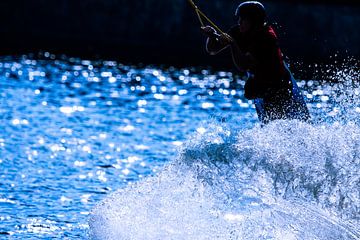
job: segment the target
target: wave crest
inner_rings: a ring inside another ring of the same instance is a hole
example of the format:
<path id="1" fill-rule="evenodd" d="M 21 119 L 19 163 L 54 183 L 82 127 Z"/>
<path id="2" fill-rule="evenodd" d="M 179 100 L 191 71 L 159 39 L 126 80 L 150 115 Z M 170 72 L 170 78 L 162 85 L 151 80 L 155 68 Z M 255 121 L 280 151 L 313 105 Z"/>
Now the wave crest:
<path id="1" fill-rule="evenodd" d="M 192 137 L 182 148 L 178 157 L 159 174 L 120 190 L 109 197 L 95 208 L 90 219 L 91 237 L 95 239 L 264 239 L 356 239 L 360 237 L 359 221 L 360 211 L 360 144 L 360 127 L 351 123 L 344 125 L 311 125 L 296 121 L 276 121 L 262 128 L 258 126 L 252 129 L 236 131 L 214 124 L 206 125 L 206 130 Z"/>

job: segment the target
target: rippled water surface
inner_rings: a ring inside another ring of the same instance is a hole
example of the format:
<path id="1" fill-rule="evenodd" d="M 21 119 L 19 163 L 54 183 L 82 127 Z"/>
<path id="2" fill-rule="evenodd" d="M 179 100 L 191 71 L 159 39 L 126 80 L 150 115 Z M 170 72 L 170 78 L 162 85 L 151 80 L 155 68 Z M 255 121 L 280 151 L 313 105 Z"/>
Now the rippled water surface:
<path id="1" fill-rule="evenodd" d="M 360 89 L 355 83 L 359 76 L 352 70 L 336 72 L 338 84 L 326 84 L 315 81 L 299 82 L 305 94 L 315 124 L 280 121 L 263 128 L 259 126 L 253 105 L 243 97 L 244 80 L 230 72 L 215 72 L 208 69 L 181 69 L 150 66 L 128 66 L 109 61 L 91 61 L 69 58 L 57 59 L 50 55 L 44 60 L 34 60 L 30 56 L 2 58 L 0 62 L 0 128 L 0 237 L 16 239 L 80 238 L 109 239 L 195 239 L 248 239 L 304 239 L 359 239 L 360 191 L 360 138 L 358 97 Z"/>

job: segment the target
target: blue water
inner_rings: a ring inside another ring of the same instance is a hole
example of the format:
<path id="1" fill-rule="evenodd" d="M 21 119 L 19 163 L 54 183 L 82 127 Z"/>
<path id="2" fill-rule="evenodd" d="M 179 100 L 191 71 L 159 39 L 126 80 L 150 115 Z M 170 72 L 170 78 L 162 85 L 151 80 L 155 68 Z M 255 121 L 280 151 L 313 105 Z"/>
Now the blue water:
<path id="1" fill-rule="evenodd" d="M 307 124 L 295 121 L 277 121 L 261 129 L 252 104 L 243 97 L 244 80 L 232 73 L 198 68 L 179 69 L 156 66 L 129 66 L 111 61 L 92 61 L 56 56 L 46 53 L 43 60 L 36 60 L 31 56 L 1 58 L 0 64 L 0 128 L 0 238 L 21 239 L 74 239 L 78 238 L 107 239 L 360 239 L 360 137 L 358 96 L 360 89 L 356 82 L 360 76 L 351 67 L 330 71 L 338 83 L 331 84 L 313 80 L 298 82 L 304 91 L 314 124 Z"/>

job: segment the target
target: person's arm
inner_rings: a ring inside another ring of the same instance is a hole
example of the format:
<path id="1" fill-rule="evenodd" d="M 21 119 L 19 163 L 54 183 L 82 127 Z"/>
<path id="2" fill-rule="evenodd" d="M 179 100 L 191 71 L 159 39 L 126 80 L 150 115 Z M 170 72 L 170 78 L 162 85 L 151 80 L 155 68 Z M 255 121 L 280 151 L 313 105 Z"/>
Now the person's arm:
<path id="1" fill-rule="evenodd" d="M 229 44 L 222 41 L 220 41 L 220 34 L 219 36 L 213 37 L 208 37 L 206 41 L 206 51 L 211 55 L 215 55 L 228 48 L 229 46 Z"/>
<path id="2" fill-rule="evenodd" d="M 252 56 L 248 53 L 243 53 L 234 39 L 230 35 L 225 33 L 223 34 L 218 34 L 215 29 L 210 26 L 206 26 L 201 28 L 203 33 L 208 37 L 206 43 L 206 49 L 209 54 L 214 55 L 218 54 L 220 52 L 229 47 L 231 48 L 232 58 L 235 65 L 239 71 L 244 72 L 249 69 L 253 66 L 254 60 Z"/>
<path id="3" fill-rule="evenodd" d="M 203 34 L 207 36 L 206 45 L 206 51 L 211 55 L 215 55 L 227 48 L 228 48 L 230 43 L 228 38 L 227 40 L 226 37 L 221 35 L 222 34 L 217 33 L 215 29 L 210 26 L 204 26 L 206 27 L 201 27 Z"/>

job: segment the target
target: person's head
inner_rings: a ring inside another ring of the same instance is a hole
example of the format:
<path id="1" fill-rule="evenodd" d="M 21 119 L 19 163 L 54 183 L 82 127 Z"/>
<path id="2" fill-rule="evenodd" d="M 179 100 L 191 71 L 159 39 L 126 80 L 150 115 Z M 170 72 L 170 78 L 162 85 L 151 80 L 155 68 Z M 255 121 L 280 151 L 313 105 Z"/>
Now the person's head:
<path id="1" fill-rule="evenodd" d="M 259 2 L 255 1 L 247 1 L 242 3 L 238 6 L 236 10 L 235 15 L 238 20 L 239 25 L 240 27 L 240 31 L 245 32 L 249 31 L 249 30 L 263 26 L 265 22 L 266 14 L 264 6 Z"/>

